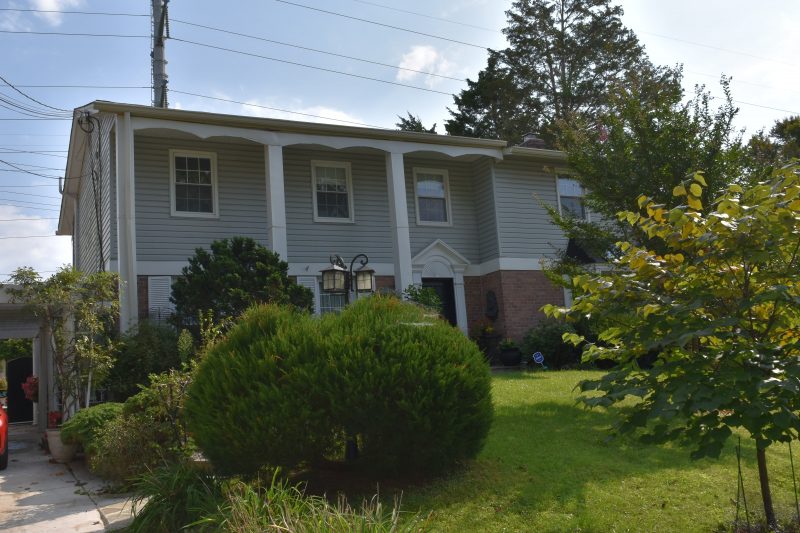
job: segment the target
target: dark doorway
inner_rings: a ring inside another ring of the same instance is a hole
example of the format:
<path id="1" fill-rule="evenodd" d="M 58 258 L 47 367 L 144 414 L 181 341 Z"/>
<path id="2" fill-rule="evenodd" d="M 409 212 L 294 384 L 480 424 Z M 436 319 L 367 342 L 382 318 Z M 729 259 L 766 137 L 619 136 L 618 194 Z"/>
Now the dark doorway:
<path id="1" fill-rule="evenodd" d="M 33 419 L 33 402 L 25 398 L 24 392 L 21 386 L 29 376 L 33 375 L 33 361 L 32 357 L 23 357 L 6 362 L 6 373 L 8 384 L 8 412 L 9 422 L 31 422 Z"/>
<path id="2" fill-rule="evenodd" d="M 450 322 L 452 326 L 457 326 L 457 319 L 454 292 L 453 278 L 422 278 L 422 286 L 430 288 L 436 291 L 442 303 L 442 314 L 444 318 Z"/>

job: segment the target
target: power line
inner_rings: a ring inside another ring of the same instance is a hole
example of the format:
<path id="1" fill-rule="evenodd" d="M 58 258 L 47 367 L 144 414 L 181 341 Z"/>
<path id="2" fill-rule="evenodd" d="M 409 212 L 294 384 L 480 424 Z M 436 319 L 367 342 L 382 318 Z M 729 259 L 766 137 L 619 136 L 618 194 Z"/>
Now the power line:
<path id="1" fill-rule="evenodd" d="M 6 240 L 9 239 L 18 239 L 39 238 L 62 237 L 69 237 L 65 235 L 27 235 L 25 236 L 0 236 L 0 239 Z"/>
<path id="2" fill-rule="evenodd" d="M 53 157 L 67 158 L 67 156 L 50 153 L 47 151 L 38 151 L 22 150 L 18 150 L 7 148 L 0 147 L 0 153 L 11 154 L 30 154 L 46 156 Z M 60 152 L 67 152 L 65 151 L 57 151 Z"/>
<path id="3" fill-rule="evenodd" d="M 38 208 L 30 206 L 19 205 L 7 203 L 0 203 L 0 206 L 5 206 L 38 211 L 60 211 L 60 208 L 44 208 L 40 207 Z"/>
<path id="4" fill-rule="evenodd" d="M 35 184 L 31 185 L 0 185 L 0 187 L 5 188 L 24 188 L 47 187 L 54 187 L 54 184 Z M 0 169 L 0 171 L 5 171 L 4 169 Z"/>
<path id="5" fill-rule="evenodd" d="M 0 120 L 5 121 L 68 121 L 73 119 L 67 118 L 0 118 Z"/>
<path id="6" fill-rule="evenodd" d="M 17 30 L 0 30 L 0 33 L 13 34 L 45 35 L 62 36 L 89 37 L 112 38 L 145 38 L 149 39 L 150 37 L 146 35 L 115 34 L 76 33 L 62 32 L 23 31 Z"/>
<path id="7" fill-rule="evenodd" d="M 0 219 L 0 222 L 9 222 L 28 221 L 51 220 L 58 220 L 58 217 L 39 217 L 35 218 L 20 218 L 4 219 Z"/>
<path id="8" fill-rule="evenodd" d="M 271 57 L 253 53 L 222 47 L 172 37 L 170 40 L 218 50 L 262 59 L 307 68 L 341 75 L 385 84 L 397 86 L 450 96 L 454 96 L 452 93 L 393 81 L 370 77 L 327 68 L 281 59 Z"/>
<path id="9" fill-rule="evenodd" d="M 39 202 L 23 200 L 15 198 L 0 198 L 0 200 L 5 201 L 11 201 L 23 204 L 31 204 L 35 206 L 55 207 L 57 204 L 49 203 Z"/>
<path id="10" fill-rule="evenodd" d="M 73 89 L 151 89 L 152 87 L 148 85 L 133 86 L 117 85 L 39 85 L 31 84 L 29 85 L 16 85 L 20 88 L 53 88 L 62 89 L 66 88 Z"/>
<path id="11" fill-rule="evenodd" d="M 92 15 L 110 16 L 133 17 L 148 17 L 151 15 L 145 14 L 126 13 L 104 12 L 82 11 L 70 11 L 56 10 L 34 9 L 11 8 L 0 8 L 0 11 L 25 12 L 36 13 L 48 13 L 69 14 Z"/>
<path id="12" fill-rule="evenodd" d="M 381 126 L 377 126 L 359 122 L 342 119 L 289 110 L 261 105 L 247 102 L 234 100 L 188 92 L 170 89 L 170 92 L 174 93 L 187 95 L 206 99 L 238 104 L 248 106 L 264 109 L 316 118 L 327 120 L 335 121 L 367 127 L 379 129 L 389 129 Z"/>
<path id="13" fill-rule="evenodd" d="M 4 185 L 0 185 L 0 194 L 10 194 L 26 196 L 46 198 L 55 199 L 60 199 L 60 196 L 44 195 L 23 192 L 19 192 L 7 190 L 2 190 L 6 187 Z"/>
<path id="14" fill-rule="evenodd" d="M 47 175 L 43 174 L 22 168 L 14 164 L 4 160 L 0 159 L 0 163 L 4 164 L 13 168 L 20 172 L 32 175 L 49 179 L 54 179 L 58 180 L 62 177 Z M 67 179 L 74 179 L 72 178 L 64 178 Z"/>
<path id="15" fill-rule="evenodd" d="M 488 47 L 454 39 L 397 26 L 343 14 L 285 0 L 274 0 L 277 2 L 331 15 L 392 29 L 433 38 L 481 49 L 486 50 Z"/>
<path id="16" fill-rule="evenodd" d="M 353 0 L 351 1 L 397 12 L 409 14 L 424 18 L 441 21 L 448 23 L 482 30 L 497 33 L 502 33 L 502 31 L 497 29 L 480 26 L 445 18 L 398 8 L 374 2 L 363 0 Z"/>
<path id="17" fill-rule="evenodd" d="M 71 113 L 72 111 L 54 107 L 44 103 L 34 98 L 22 91 L 3 77 L 0 75 L 0 80 L 24 97 L 40 105 L 53 110 L 63 112 Z"/>
<path id="18" fill-rule="evenodd" d="M 377 61 L 328 51 L 296 44 L 279 41 L 262 37 L 205 25 L 171 18 L 171 22 L 210 30 L 233 35 L 299 49 L 332 56 L 361 62 L 420 74 L 458 81 L 467 81 L 463 78 L 453 77 L 426 71 L 417 70 Z"/>
<path id="19" fill-rule="evenodd" d="M 0 160 L 0 162 L 13 165 L 19 165 L 14 168 L 25 167 L 28 169 L 43 170 L 51 170 L 61 172 L 63 168 L 50 167 L 25 163 L 18 162 L 14 161 L 10 162 L 10 163 L 6 161 Z M 19 170 L 24 170 L 23 168 Z"/>

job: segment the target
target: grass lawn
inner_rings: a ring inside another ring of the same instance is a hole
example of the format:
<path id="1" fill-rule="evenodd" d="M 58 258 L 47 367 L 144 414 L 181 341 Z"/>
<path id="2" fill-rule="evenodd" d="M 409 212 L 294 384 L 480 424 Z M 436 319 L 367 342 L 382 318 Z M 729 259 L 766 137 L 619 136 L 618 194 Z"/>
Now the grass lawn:
<path id="1" fill-rule="evenodd" d="M 711 531 L 734 518 L 737 475 L 735 444 L 732 440 L 718 460 L 690 461 L 688 448 L 676 446 L 646 446 L 629 439 L 606 440 L 615 418 L 615 410 L 586 410 L 576 403 L 575 383 L 598 373 L 582 371 L 497 374 L 493 379 L 495 419 L 485 447 L 476 461 L 459 473 L 420 487 L 405 488 L 402 510 L 430 514 L 428 525 L 432 531 L 582 531 L 586 532 Z M 795 509 L 787 446 L 771 448 L 768 458 L 776 509 L 781 519 L 789 519 Z M 743 438 L 743 471 L 749 509 L 760 509 L 755 450 L 749 439 Z M 795 447 L 795 455 L 800 455 L 800 447 Z"/>

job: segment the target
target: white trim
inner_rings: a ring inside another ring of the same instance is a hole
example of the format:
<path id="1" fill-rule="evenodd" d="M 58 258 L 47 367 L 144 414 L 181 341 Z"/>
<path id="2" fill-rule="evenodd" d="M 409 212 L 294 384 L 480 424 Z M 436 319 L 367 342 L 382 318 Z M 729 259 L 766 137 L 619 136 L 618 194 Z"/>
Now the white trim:
<path id="1" fill-rule="evenodd" d="M 439 169 L 420 167 L 413 167 L 413 181 L 415 205 L 416 222 L 418 226 L 428 226 L 451 227 L 453 224 L 453 219 L 450 199 L 449 178 L 449 173 L 447 169 Z M 428 221 L 422 221 L 420 218 L 419 201 L 419 197 L 417 189 L 418 177 L 420 173 L 425 174 L 440 175 L 443 179 L 445 198 L 446 222 Z"/>
<path id="2" fill-rule="evenodd" d="M 287 133 L 254 129 L 139 117 L 134 117 L 133 122 L 135 130 L 154 129 L 170 129 L 191 134 L 202 139 L 213 137 L 232 137 L 246 139 L 265 145 L 287 146 L 301 144 L 310 145 L 320 145 L 335 149 L 357 148 L 362 147 L 373 148 L 391 153 L 401 154 L 422 151 L 439 153 L 453 157 L 476 155 L 488 156 L 500 160 L 504 158 L 503 148 L 472 147 L 405 141 L 374 139 L 333 135 L 296 133 Z"/>
<path id="3" fill-rule="evenodd" d="M 352 170 L 350 162 L 319 160 L 312 160 L 311 163 L 313 214 L 313 218 L 314 222 L 329 223 L 344 223 L 351 224 L 355 222 L 354 211 L 354 205 L 352 179 Z M 317 197 L 317 167 L 336 168 L 341 168 L 345 169 L 347 192 L 349 218 L 327 217 L 322 217 L 318 215 Z"/>
<path id="4" fill-rule="evenodd" d="M 502 235 L 500 217 L 499 219 L 498 200 L 496 165 L 495 161 L 491 161 L 491 167 L 490 176 L 492 192 L 492 207 L 495 225 L 495 229 L 497 246 L 497 252 L 498 254 L 502 253 L 503 249 Z"/>
<path id="5" fill-rule="evenodd" d="M 466 302 L 464 284 L 464 275 L 469 262 L 466 258 L 440 239 L 437 239 L 417 254 L 412 260 L 413 278 L 416 285 L 422 285 L 422 278 L 437 278 L 452 279 L 453 283 L 455 308 L 457 325 L 463 332 L 467 334 L 467 325 Z"/>
<path id="6" fill-rule="evenodd" d="M 391 152 L 386 154 L 385 163 L 389 201 L 389 210 L 392 232 L 395 285 L 396 290 L 403 291 L 413 283 L 410 232 L 408 216 L 406 184 L 405 175 L 404 157 L 402 153 Z"/>
<path id="7" fill-rule="evenodd" d="M 137 278 L 136 241 L 135 198 L 134 137 L 131 118 L 129 113 L 116 117 L 116 179 L 117 239 L 120 286 L 120 323 L 122 331 L 126 331 L 138 323 L 138 301 Z"/>
<path id="8" fill-rule="evenodd" d="M 265 160 L 266 186 L 268 213 L 268 227 L 269 241 L 273 251 L 279 255 L 282 260 L 288 260 L 288 241 L 285 202 L 283 152 L 283 148 L 279 146 L 264 146 Z"/>
<path id="9" fill-rule="evenodd" d="M 535 258 L 497 258 L 478 264 L 472 264 L 467 266 L 464 274 L 467 276 L 481 276 L 501 270 L 508 271 L 539 271 L 543 270 L 541 262 L 546 257 L 539 257 Z"/>
<path id="10" fill-rule="evenodd" d="M 170 202 L 171 216 L 176 217 L 203 218 L 219 218 L 218 184 L 217 177 L 217 153 L 192 150 L 176 149 L 170 149 Z M 177 211 L 176 207 L 175 186 L 176 188 L 175 163 L 176 156 L 206 158 L 210 159 L 211 175 L 211 180 L 213 209 L 211 213 L 199 212 Z"/>

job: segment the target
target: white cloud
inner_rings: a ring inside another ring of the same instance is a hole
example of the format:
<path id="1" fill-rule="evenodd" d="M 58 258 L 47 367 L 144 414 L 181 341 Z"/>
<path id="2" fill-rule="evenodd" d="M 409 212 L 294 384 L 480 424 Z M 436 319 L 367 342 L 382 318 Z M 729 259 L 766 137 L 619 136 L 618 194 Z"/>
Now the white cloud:
<path id="1" fill-rule="evenodd" d="M 20 12 L 7 11 L 0 14 L 0 29 L 7 31 L 26 31 L 32 29 Z M 10 2 L 8 6 L 10 8 L 16 8 L 25 7 L 15 2 Z"/>
<path id="2" fill-rule="evenodd" d="M 51 11 L 44 13 L 35 13 L 35 16 L 43 20 L 51 26 L 60 26 L 63 21 L 63 15 L 57 12 L 73 8 L 77 8 L 84 5 L 83 0 L 30 0 L 30 5 L 35 9 L 46 11 Z"/>
<path id="3" fill-rule="evenodd" d="M 399 70 L 396 76 L 396 80 L 400 82 L 408 82 L 418 78 L 425 75 L 425 83 L 428 87 L 432 87 L 442 81 L 443 79 L 411 71 L 419 71 L 448 76 L 452 76 L 456 71 L 456 66 L 432 46 L 426 45 L 411 46 L 410 51 L 403 55 L 399 68 L 408 70 Z"/>
<path id="4" fill-rule="evenodd" d="M 23 219 L 33 219 L 0 222 L 0 237 L 25 237 L 37 235 L 48 235 L 43 238 L 20 238 L 0 239 L 0 280 L 6 279 L 7 275 L 20 267 L 27 266 L 33 267 L 45 277 L 65 264 L 71 263 L 72 252 L 71 245 L 71 238 L 67 236 L 62 237 L 50 236 L 55 234 L 56 226 L 56 221 L 42 219 L 29 211 L 9 206 L 0 206 L 0 220 Z"/>

